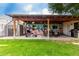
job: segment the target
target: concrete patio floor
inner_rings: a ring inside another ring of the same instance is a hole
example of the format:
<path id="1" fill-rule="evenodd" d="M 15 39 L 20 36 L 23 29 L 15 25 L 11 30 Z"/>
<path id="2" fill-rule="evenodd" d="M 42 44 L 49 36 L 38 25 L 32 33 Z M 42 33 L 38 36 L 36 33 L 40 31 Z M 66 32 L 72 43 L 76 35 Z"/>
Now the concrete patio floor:
<path id="1" fill-rule="evenodd" d="M 7 37 L 0 37 L 0 39 L 38 39 L 43 40 L 41 39 L 50 40 L 62 40 L 66 41 L 75 40 L 79 40 L 79 38 L 70 37 L 66 36 L 62 36 L 54 37 L 48 37 L 50 38 L 46 37 L 30 37 L 20 36 L 12 37 L 14 36 L 9 36 Z"/>

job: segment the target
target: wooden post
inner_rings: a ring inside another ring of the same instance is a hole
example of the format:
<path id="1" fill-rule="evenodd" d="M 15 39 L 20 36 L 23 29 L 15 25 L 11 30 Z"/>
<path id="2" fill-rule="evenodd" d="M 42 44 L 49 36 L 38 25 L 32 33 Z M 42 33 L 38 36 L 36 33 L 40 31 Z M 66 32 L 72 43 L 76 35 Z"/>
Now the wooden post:
<path id="1" fill-rule="evenodd" d="M 48 30 L 48 36 L 47 34 L 49 40 L 49 20 L 51 19 L 47 19 L 47 28 L 48 26 L 47 30 L 48 28 L 47 32 Z"/>
<path id="2" fill-rule="evenodd" d="M 13 19 L 13 35 L 15 38 L 16 34 L 16 21 L 17 20 Z"/>

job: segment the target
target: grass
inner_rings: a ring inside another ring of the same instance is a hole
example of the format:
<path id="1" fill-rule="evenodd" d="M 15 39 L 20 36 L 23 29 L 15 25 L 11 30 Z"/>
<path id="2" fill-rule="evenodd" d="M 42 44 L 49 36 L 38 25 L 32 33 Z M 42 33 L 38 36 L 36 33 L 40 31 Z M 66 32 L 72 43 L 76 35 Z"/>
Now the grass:
<path id="1" fill-rule="evenodd" d="M 0 40 L 0 56 L 79 56 L 79 46 L 78 45 L 74 45 L 69 42 L 69 43 L 61 41 L 57 41 L 47 40 Z"/>

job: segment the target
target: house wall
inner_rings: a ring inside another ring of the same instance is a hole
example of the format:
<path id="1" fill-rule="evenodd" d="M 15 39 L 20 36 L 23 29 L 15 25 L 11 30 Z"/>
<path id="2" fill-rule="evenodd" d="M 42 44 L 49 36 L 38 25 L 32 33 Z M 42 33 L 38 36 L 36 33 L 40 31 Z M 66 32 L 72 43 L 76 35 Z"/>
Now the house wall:
<path id="1" fill-rule="evenodd" d="M 20 26 L 18 21 L 16 21 L 16 36 L 20 36 Z"/>
<path id="2" fill-rule="evenodd" d="M 63 25 L 63 34 L 70 36 L 71 36 L 71 34 L 70 30 L 73 29 L 74 29 L 74 23 L 79 22 L 79 21 L 71 21 L 69 22 L 64 22 Z"/>
<path id="3" fill-rule="evenodd" d="M 0 36 L 7 36 L 8 34 L 8 30 L 7 23 L 11 21 L 12 18 L 8 16 L 4 15 L 0 15 Z"/>
<path id="4" fill-rule="evenodd" d="M 7 31 L 6 22 L 4 19 L 0 19 L 0 36 L 4 36 L 7 35 Z"/>

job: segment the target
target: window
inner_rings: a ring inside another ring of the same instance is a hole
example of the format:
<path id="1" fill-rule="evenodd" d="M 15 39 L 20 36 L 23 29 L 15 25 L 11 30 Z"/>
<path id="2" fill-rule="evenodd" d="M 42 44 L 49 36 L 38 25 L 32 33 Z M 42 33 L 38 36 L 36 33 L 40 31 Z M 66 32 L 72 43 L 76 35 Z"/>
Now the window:
<path id="1" fill-rule="evenodd" d="M 79 29 L 79 23 L 74 23 L 74 27 L 75 29 Z"/>
<path id="2" fill-rule="evenodd" d="M 57 26 L 55 25 L 54 24 L 53 29 L 57 29 Z"/>

